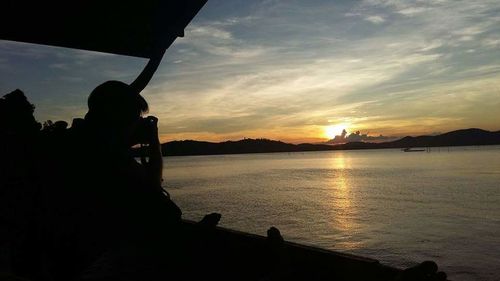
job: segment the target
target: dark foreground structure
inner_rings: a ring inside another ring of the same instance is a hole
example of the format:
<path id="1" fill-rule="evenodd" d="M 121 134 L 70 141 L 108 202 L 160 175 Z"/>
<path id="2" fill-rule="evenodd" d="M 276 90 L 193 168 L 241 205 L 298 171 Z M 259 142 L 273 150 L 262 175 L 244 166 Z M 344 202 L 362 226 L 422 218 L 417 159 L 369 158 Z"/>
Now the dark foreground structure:
<path id="1" fill-rule="evenodd" d="M 198 265 L 209 273 L 211 268 L 217 268 L 220 280 L 353 280 L 425 280 L 429 272 L 424 273 L 427 269 L 422 270 L 421 276 L 414 279 L 406 279 L 402 270 L 380 264 L 377 260 L 322 249 L 290 242 L 283 241 L 279 232 L 276 228 L 269 228 L 267 237 L 231 230 L 219 227 L 202 229 L 194 222 L 185 220 L 183 224 L 187 232 L 202 233 L 204 248 L 209 250 L 206 254 L 206 264 Z M 193 253 L 194 257 L 200 253 Z"/>
<path id="2" fill-rule="evenodd" d="M 103 148 L 101 139 L 92 139 L 103 151 L 87 151 L 83 144 L 77 156 L 70 154 L 68 138 L 79 141 L 89 136 L 78 132 L 89 132 L 84 120 L 75 120 L 69 130 L 67 122 L 46 123 L 44 129 L 33 117 L 34 106 L 29 103 L 21 91 L 15 90 L 0 101 L 0 141 L 2 161 L 0 176 L 0 211 L 0 280 L 62 281 L 67 280 L 91 281 L 104 280 L 334 280 L 355 281 L 359 280 L 430 281 L 447 280 L 434 262 L 424 262 L 412 268 L 402 270 L 382 265 L 376 260 L 285 242 L 276 228 L 269 228 L 267 238 L 217 227 L 220 214 L 210 214 L 197 223 L 181 219 L 180 211 L 161 190 L 130 183 L 118 175 L 127 175 L 121 165 L 140 165 L 116 159 L 98 159 L 99 153 L 113 153 L 115 146 Z M 5 12 L 0 21 L 0 39 L 11 40 L 152 58 L 139 78 L 130 86 L 140 93 L 151 77 L 165 51 L 202 7 L 206 0 L 172 1 L 71 1 L 17 1 L 9 0 L 4 3 Z M 73 163 L 86 158 L 89 165 L 79 167 L 57 164 Z M 79 177 L 79 168 L 92 172 L 93 178 Z M 21 19 L 28 19 L 37 25 L 15 25 Z M 94 181 L 101 174 L 106 180 Z"/>

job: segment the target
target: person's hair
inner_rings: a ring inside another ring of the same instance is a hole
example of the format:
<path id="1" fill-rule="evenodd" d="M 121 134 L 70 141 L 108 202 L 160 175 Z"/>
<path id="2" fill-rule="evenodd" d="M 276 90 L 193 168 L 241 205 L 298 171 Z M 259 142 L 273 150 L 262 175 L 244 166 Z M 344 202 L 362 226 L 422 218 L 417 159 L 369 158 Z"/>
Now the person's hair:
<path id="1" fill-rule="evenodd" d="M 88 99 L 88 112 L 85 118 L 90 121 L 99 123 L 106 122 L 111 122 L 115 125 L 126 125 L 148 111 L 148 105 L 145 99 L 138 93 L 133 90 L 128 84 L 118 81 L 107 81 L 95 88 L 91 93 Z"/>

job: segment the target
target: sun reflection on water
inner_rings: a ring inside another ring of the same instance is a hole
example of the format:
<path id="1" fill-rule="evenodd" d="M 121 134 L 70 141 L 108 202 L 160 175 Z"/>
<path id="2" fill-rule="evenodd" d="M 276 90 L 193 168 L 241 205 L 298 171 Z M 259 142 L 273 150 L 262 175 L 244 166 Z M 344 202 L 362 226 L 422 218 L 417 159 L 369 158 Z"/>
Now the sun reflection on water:
<path id="1" fill-rule="evenodd" d="M 338 153 L 332 158 L 331 167 L 333 175 L 330 179 L 331 195 L 330 193 L 329 203 L 331 210 L 331 226 L 336 233 L 335 242 L 335 247 L 339 249 L 350 250 L 359 248 L 363 245 L 361 241 L 355 241 L 353 235 L 357 233 L 359 229 L 359 223 L 357 223 L 355 219 L 358 213 L 358 207 L 353 202 L 353 191 L 349 179 L 350 159 L 346 157 L 341 153 Z"/>

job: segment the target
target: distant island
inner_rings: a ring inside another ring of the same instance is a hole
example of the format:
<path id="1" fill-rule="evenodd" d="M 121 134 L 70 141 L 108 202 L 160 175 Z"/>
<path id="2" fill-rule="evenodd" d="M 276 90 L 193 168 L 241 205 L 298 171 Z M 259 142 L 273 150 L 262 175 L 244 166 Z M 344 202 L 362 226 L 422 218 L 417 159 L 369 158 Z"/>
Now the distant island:
<path id="1" fill-rule="evenodd" d="M 264 139 L 245 139 L 237 141 L 228 141 L 216 143 L 212 142 L 189 140 L 177 141 L 173 141 L 162 144 L 163 156 L 210 155 L 258 153 L 314 151 L 343 150 L 372 149 L 402 148 L 423 147 L 439 147 L 460 146 L 483 145 L 493 145 L 500 144 L 500 131 L 493 132 L 474 128 L 468 129 L 458 130 L 434 136 L 419 136 L 415 137 L 409 136 L 393 141 L 377 143 L 367 142 L 351 142 L 343 144 L 332 145 L 328 144 L 311 144 L 307 143 L 299 144 L 291 144 L 279 141 Z"/>

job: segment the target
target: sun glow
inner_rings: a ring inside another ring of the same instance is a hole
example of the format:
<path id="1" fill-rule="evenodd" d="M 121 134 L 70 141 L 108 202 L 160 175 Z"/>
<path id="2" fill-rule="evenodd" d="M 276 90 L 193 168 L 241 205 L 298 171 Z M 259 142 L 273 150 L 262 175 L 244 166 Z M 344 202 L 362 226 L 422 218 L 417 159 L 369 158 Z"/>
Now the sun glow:
<path id="1" fill-rule="evenodd" d="M 349 124 L 343 123 L 339 124 L 326 126 L 324 129 L 324 132 L 325 136 L 329 139 L 334 139 L 336 135 L 341 135 L 343 130 L 345 129 L 347 130 Z"/>

